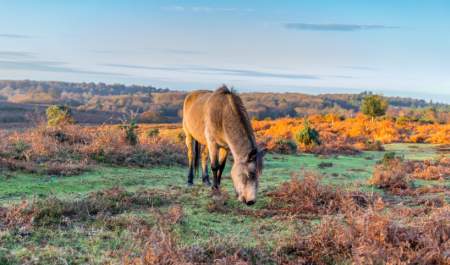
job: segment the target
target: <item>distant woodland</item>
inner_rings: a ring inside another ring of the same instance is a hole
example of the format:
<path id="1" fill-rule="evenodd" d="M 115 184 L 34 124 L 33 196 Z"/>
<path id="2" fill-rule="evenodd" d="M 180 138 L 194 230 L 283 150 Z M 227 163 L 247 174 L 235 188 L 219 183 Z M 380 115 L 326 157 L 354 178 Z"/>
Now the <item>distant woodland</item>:
<path id="1" fill-rule="evenodd" d="M 0 81 L 0 124 L 17 123 L 27 123 L 40 116 L 48 105 L 66 105 L 72 109 L 75 119 L 81 123 L 117 123 L 131 115 L 137 116 L 140 122 L 153 123 L 167 123 L 180 121 L 183 100 L 187 92 L 164 89 L 148 86 L 96 83 L 76 83 L 49 81 Z M 352 117 L 358 112 L 362 99 L 371 92 L 366 92 L 358 94 L 329 94 L 313 95 L 298 93 L 246 93 L 240 94 L 252 119 L 272 119 L 282 117 L 302 117 L 314 114 L 326 114 L 330 112 L 342 117 Z M 395 117 L 402 116 L 427 122 L 449 123 L 449 115 L 450 105 L 429 102 L 419 99 L 395 97 L 386 97 L 389 104 L 388 115 Z"/>

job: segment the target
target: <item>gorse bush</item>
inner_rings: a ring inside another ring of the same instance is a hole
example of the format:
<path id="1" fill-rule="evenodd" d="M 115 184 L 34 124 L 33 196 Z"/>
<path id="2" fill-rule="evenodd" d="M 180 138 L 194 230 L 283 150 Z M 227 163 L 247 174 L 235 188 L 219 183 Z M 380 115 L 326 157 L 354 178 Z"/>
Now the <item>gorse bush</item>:
<path id="1" fill-rule="evenodd" d="M 309 121 L 305 119 L 303 129 L 302 129 L 297 133 L 296 138 L 297 142 L 306 146 L 310 146 L 314 144 L 319 145 L 320 145 L 319 132 L 315 129 L 311 127 Z"/>
<path id="2" fill-rule="evenodd" d="M 47 121 L 47 122 L 49 126 L 56 126 L 75 123 L 75 121 L 72 116 L 70 108 L 66 106 L 54 105 L 47 107 L 46 113 Z"/>

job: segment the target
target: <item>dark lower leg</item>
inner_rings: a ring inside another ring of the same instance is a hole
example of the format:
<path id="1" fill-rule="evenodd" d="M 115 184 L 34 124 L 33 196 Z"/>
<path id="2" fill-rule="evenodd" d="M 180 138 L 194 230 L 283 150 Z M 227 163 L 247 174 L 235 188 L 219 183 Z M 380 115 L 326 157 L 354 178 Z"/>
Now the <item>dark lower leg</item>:
<path id="1" fill-rule="evenodd" d="M 191 165 L 189 166 L 188 177 L 188 184 L 189 186 L 193 185 L 194 172 L 194 168 L 193 165 Z"/>
<path id="2" fill-rule="evenodd" d="M 221 182 L 221 178 L 225 167 L 228 154 L 228 152 L 226 149 L 222 148 L 219 151 L 219 161 L 218 170 L 218 182 L 219 186 Z"/>
<path id="3" fill-rule="evenodd" d="M 186 141 L 188 160 L 189 169 L 188 172 L 188 179 L 187 183 L 189 187 L 190 186 L 193 185 L 194 171 L 194 164 L 193 157 L 194 159 L 193 148 L 193 140 L 191 135 L 187 133 L 186 134 Z"/>
<path id="4" fill-rule="evenodd" d="M 216 190 L 220 189 L 219 188 L 220 182 L 218 176 L 218 167 L 216 166 L 211 165 L 211 169 L 213 174 L 213 184 L 212 188 Z"/>
<path id="5" fill-rule="evenodd" d="M 202 180 L 204 184 L 209 186 L 211 185 L 209 177 L 208 170 L 207 166 L 205 166 L 204 170 L 203 168 L 202 176 Z"/>
<path id="6" fill-rule="evenodd" d="M 222 166 L 221 164 L 218 170 L 218 174 L 217 179 L 218 179 L 218 183 L 220 186 L 222 174 L 224 170 L 225 166 L 225 164 L 224 162 Z"/>
<path id="7" fill-rule="evenodd" d="M 210 186 L 211 184 L 209 179 L 208 168 L 208 155 L 209 157 L 208 148 L 207 150 L 206 146 L 202 146 L 201 160 L 202 166 L 202 180 L 205 185 Z"/>

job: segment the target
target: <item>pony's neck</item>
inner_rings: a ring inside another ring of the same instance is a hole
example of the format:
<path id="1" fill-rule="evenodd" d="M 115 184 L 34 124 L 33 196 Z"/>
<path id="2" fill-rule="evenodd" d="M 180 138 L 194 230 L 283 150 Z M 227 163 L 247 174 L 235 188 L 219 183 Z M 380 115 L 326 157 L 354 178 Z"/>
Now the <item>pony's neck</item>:
<path id="1" fill-rule="evenodd" d="M 248 132 L 245 128 L 241 128 L 237 131 L 228 136 L 228 145 L 231 152 L 235 160 L 243 161 L 247 159 L 249 154 L 252 150 L 256 148 L 256 143 L 254 135 L 252 131 Z"/>
<path id="2" fill-rule="evenodd" d="M 227 127 L 226 132 L 228 140 L 228 145 L 233 156 L 235 160 L 239 160 L 242 161 L 247 159 L 248 155 L 252 150 L 256 148 L 256 142 L 254 133 L 252 127 L 245 109 L 240 99 L 233 94 L 227 95 L 229 109 L 227 110 L 229 114 L 227 121 L 228 124 L 224 126 Z"/>
<path id="3" fill-rule="evenodd" d="M 255 145 L 250 142 L 246 142 L 248 143 L 238 143 L 238 145 L 234 144 L 230 144 L 229 147 L 234 159 L 238 161 L 245 161 L 248 157 L 249 153 L 255 148 Z"/>

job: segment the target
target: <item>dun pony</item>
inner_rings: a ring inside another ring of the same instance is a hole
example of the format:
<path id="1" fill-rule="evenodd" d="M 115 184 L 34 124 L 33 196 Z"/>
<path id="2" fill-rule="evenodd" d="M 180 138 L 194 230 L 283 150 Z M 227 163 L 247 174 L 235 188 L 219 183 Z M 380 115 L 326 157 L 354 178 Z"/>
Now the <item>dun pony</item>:
<path id="1" fill-rule="evenodd" d="M 192 185 L 194 172 L 201 155 L 202 156 L 203 182 L 209 184 L 209 178 L 207 174 L 206 162 L 208 154 L 211 162 L 211 169 L 213 173 L 213 189 L 219 189 L 222 174 L 226 164 L 227 156 L 231 152 L 234 162 L 231 172 L 231 176 L 238 200 L 249 205 L 255 204 L 259 178 L 262 173 L 264 150 L 259 150 L 256 144 L 255 136 L 246 110 L 239 96 L 231 91 L 225 85 L 214 91 L 196 91 L 189 94 L 184 101 L 183 112 L 183 128 L 186 135 L 186 143 L 188 150 L 189 169 L 188 178 L 188 185 Z M 199 146 L 203 146 L 202 151 Z"/>

